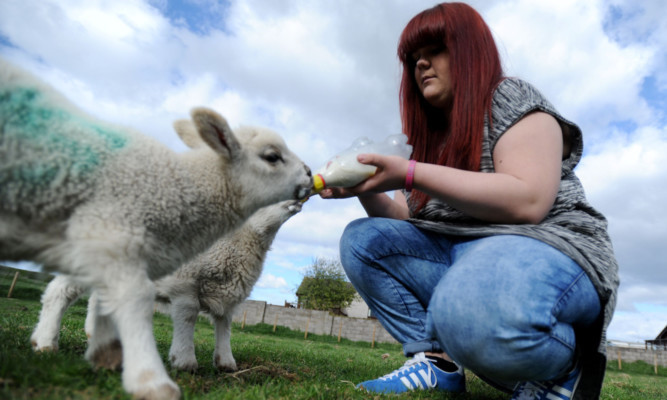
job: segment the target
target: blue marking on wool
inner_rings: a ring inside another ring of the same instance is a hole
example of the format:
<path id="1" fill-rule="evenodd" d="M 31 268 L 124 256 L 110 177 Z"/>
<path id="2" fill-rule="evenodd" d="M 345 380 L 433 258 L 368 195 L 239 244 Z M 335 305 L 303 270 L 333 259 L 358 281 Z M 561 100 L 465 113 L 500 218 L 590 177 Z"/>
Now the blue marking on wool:
<path id="1" fill-rule="evenodd" d="M 6 179 L 17 180 L 39 186 L 48 185 L 69 177 L 74 179 L 87 177 L 95 171 L 109 154 L 126 146 L 129 138 L 122 133 L 110 130 L 83 117 L 74 115 L 49 104 L 38 90 L 31 88 L 0 89 L 0 150 L 20 152 L 22 147 L 31 149 L 33 153 L 26 151 L 26 156 L 7 154 L 8 158 L 14 159 L 10 166 L 9 175 L 0 174 L 0 182 Z M 1 148 L 3 142 L 18 144 L 11 150 Z"/>

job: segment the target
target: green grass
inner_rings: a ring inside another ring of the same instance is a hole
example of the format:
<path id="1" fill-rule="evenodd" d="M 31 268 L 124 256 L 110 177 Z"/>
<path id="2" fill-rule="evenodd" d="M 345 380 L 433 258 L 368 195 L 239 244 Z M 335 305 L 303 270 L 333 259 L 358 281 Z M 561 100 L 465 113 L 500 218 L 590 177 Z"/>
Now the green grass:
<path id="1" fill-rule="evenodd" d="M 199 368 L 194 374 L 169 369 L 171 376 L 181 388 L 185 399 L 388 399 L 397 397 L 370 395 L 356 390 L 353 385 L 362 380 L 378 377 L 397 368 L 405 361 L 400 346 L 392 344 L 376 344 L 374 348 L 366 342 L 337 341 L 337 337 L 309 334 L 306 340 L 303 333 L 279 327 L 273 332 L 272 326 L 263 324 L 242 328 L 237 323 L 233 326 L 232 347 L 239 369 L 237 373 L 220 373 L 212 367 L 213 327 L 204 317 L 197 321 L 195 341 Z M 65 314 L 60 340 L 60 350 L 56 353 L 34 353 L 30 347 L 29 338 L 40 311 L 39 299 L 45 284 L 45 280 L 33 279 L 23 272 L 10 300 L 6 297 L 13 275 L 0 269 L 0 399 L 130 399 L 122 390 L 120 373 L 106 370 L 94 371 L 83 358 L 86 340 L 83 328 L 86 310 L 86 299 L 78 300 Z M 662 367 L 656 377 L 652 365 L 642 363 L 624 364 L 620 372 L 616 363 L 610 361 L 601 399 L 657 400 L 667 398 L 667 371 Z M 437 393 L 412 393 L 399 397 L 403 399 L 450 399 L 501 400 L 511 397 L 489 387 L 472 374 L 467 372 L 468 393 L 460 395 Z M 157 313 L 154 320 L 156 339 L 165 363 L 171 339 L 171 320 Z"/>

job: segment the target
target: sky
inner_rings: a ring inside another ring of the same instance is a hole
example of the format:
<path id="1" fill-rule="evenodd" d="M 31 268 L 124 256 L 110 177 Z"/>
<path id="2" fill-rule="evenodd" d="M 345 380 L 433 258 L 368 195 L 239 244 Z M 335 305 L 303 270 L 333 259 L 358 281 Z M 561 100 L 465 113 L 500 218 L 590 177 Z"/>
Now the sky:
<path id="1" fill-rule="evenodd" d="M 176 0 L 4 0 L 0 2 L 0 56 L 40 76 L 84 110 L 102 119 L 128 126 L 156 138 L 177 153 L 186 149 L 172 129 L 172 121 L 188 117 L 190 108 L 203 105 L 217 110 L 234 126 L 245 125 L 267 126 L 282 135 L 290 148 L 314 170 L 361 136 L 377 141 L 401 131 L 398 110 L 399 66 L 395 48 L 402 28 L 416 14 L 438 2 L 419 0 Z M 479 0 L 467 2 L 481 13 L 494 34 L 507 75 L 522 78 L 539 88 L 563 115 L 583 128 L 585 147 L 584 156 L 576 171 L 583 183 L 590 203 L 608 217 L 609 228 L 620 268 L 621 284 L 616 312 L 608 332 L 608 339 L 635 342 L 655 338 L 667 323 L 667 79 L 667 28 L 663 0 L 540 0 Z M 366 215 L 356 199 L 326 200 L 314 196 L 281 228 L 267 257 L 262 275 L 250 298 L 280 305 L 296 299 L 295 293 L 305 270 L 317 258 L 337 259 L 339 237 L 348 222 Z"/>

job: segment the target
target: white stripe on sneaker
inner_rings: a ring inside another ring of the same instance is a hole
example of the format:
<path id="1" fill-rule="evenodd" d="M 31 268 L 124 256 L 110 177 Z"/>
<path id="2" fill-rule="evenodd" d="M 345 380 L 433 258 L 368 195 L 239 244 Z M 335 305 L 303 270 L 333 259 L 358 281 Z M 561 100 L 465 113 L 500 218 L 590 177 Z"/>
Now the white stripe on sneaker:
<path id="1" fill-rule="evenodd" d="M 424 387 L 422 383 L 414 372 L 413 372 L 409 374 L 409 376 L 415 384 L 415 385 L 421 389 L 424 389 Z M 420 372 L 422 372 L 421 370 Z"/>
<path id="2" fill-rule="evenodd" d="M 547 399 L 548 400 L 562 400 L 562 398 L 551 393 L 547 393 L 546 397 Z"/>
<path id="3" fill-rule="evenodd" d="M 430 369 L 430 365 L 429 367 L 429 373 L 428 373 L 423 369 L 418 371 L 422 378 L 428 388 L 432 388 L 436 386 L 437 382 L 437 379 L 436 382 L 432 384 L 431 381 L 430 377 L 433 373 Z"/>
<path id="4" fill-rule="evenodd" d="M 572 394 L 573 393 L 569 390 L 560 386 L 556 385 L 555 385 L 550 389 L 552 390 L 567 397 L 568 399 L 571 398 Z"/>
<path id="5" fill-rule="evenodd" d="M 414 390 L 414 388 L 411 382 L 405 377 L 400 377 L 400 381 L 410 390 Z"/>

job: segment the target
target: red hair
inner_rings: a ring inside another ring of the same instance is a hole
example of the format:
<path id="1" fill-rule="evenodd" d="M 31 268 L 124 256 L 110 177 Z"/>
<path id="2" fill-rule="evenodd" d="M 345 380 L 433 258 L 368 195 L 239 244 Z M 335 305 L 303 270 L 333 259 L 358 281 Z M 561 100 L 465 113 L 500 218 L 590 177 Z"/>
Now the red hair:
<path id="1" fill-rule="evenodd" d="M 424 11 L 412 18 L 403 31 L 398 46 L 398 56 L 403 66 L 399 97 L 402 123 L 402 127 L 414 149 L 412 157 L 419 161 L 474 171 L 479 171 L 481 158 L 485 111 L 491 117 L 490 111 L 493 92 L 504 77 L 497 48 L 490 30 L 478 12 L 465 3 L 443 3 Z M 417 49 L 430 45 L 442 45 L 449 54 L 449 58 L 452 87 L 451 111 L 434 108 L 427 103 L 421 94 L 414 76 L 415 63 L 411 56 Z M 413 191 L 409 199 L 415 210 L 421 209 L 430 198 L 423 192 Z"/>

